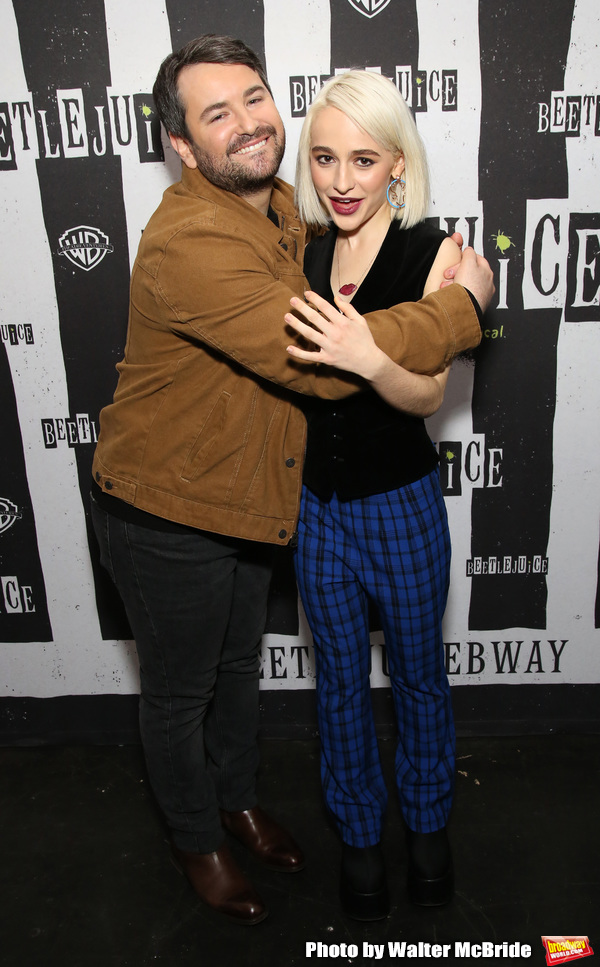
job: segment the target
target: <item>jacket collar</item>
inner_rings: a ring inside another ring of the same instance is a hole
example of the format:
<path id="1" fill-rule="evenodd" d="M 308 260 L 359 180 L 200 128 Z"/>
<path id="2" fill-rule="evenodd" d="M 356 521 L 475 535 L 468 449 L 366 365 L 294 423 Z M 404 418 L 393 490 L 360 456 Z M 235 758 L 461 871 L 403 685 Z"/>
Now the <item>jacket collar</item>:
<path id="1" fill-rule="evenodd" d="M 275 179 L 269 204 L 277 215 L 278 225 L 240 196 L 215 186 L 197 168 L 191 169 L 183 165 L 181 183 L 186 190 L 239 217 L 248 225 L 248 229 L 278 244 L 286 255 L 300 265 L 305 241 L 306 230 L 299 218 L 294 202 L 294 191 L 292 186 L 278 178 Z"/>
<path id="2" fill-rule="evenodd" d="M 247 217 L 265 218 L 262 214 L 241 196 L 218 187 L 208 180 L 197 168 L 191 169 L 183 164 L 181 181 L 185 189 L 224 208 L 241 213 L 245 213 Z M 293 187 L 276 177 L 275 179 L 270 201 L 271 206 L 279 215 L 283 214 L 288 219 L 298 219 L 297 212 L 293 202 Z"/>

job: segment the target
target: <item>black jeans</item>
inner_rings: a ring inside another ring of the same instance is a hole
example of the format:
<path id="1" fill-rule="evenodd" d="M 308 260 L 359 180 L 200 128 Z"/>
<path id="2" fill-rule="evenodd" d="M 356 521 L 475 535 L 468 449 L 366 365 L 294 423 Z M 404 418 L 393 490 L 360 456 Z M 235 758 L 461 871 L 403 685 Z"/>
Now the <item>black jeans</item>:
<path id="1" fill-rule="evenodd" d="M 258 765 L 259 663 L 260 639 L 264 629 L 273 553 L 272 546 L 222 537 L 205 532 L 167 533 L 132 524 L 102 510 L 92 499 L 92 518 L 100 546 L 102 564 L 107 568 L 123 600 L 136 643 L 140 667 L 140 731 L 152 789 L 171 829 L 173 843 L 180 849 L 207 853 L 218 849 L 223 839 L 219 808 L 234 812 L 256 806 L 255 778 Z"/>

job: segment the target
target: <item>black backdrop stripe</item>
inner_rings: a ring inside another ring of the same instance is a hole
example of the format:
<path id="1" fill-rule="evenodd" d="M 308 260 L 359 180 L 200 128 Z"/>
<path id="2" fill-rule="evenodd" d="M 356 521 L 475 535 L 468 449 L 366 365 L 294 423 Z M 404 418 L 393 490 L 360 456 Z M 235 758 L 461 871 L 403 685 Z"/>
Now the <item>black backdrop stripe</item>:
<path id="1" fill-rule="evenodd" d="M 127 319 L 129 267 L 120 159 L 113 154 L 110 133 L 106 130 L 106 154 L 96 157 L 91 146 L 87 157 L 65 157 L 61 147 L 60 157 L 39 157 L 37 168 L 43 213 L 52 259 L 70 413 L 47 413 L 46 420 L 72 418 L 83 413 L 97 428 L 99 411 L 110 399 L 116 383 L 115 365 L 123 353 Z M 78 3 L 37 4 L 34 17 L 28 0 L 15 0 L 14 4 L 26 77 L 36 111 L 47 111 L 49 141 L 54 150 L 62 144 L 56 90 L 82 89 L 87 123 L 92 126 L 97 118 L 95 105 L 106 105 L 106 88 L 111 84 L 103 0 L 82 0 Z M 106 640 L 132 637 L 119 598 L 98 558 L 97 545 L 89 522 L 89 497 L 94 430 L 90 430 L 89 442 L 74 445 L 82 501 L 85 511 L 102 635 Z M 102 231 L 112 247 L 97 266 L 87 272 L 71 263 L 60 251 L 60 238 L 65 232 L 83 225 Z"/>
<path id="2" fill-rule="evenodd" d="M 546 628 L 547 589 L 544 573 L 533 573 L 535 555 L 546 556 L 548 546 L 553 465 L 553 427 L 556 387 L 556 351 L 561 309 L 524 310 L 522 298 L 527 199 L 567 196 L 567 173 L 564 139 L 537 133 L 537 104 L 555 90 L 562 90 L 574 0 L 557 0 L 553 4 L 553 28 L 544 32 L 544 43 L 535 42 L 541 9 L 507 0 L 495 4 L 479 3 L 482 92 L 482 114 L 480 148 L 480 194 L 485 209 L 484 252 L 494 267 L 502 257 L 508 258 L 508 310 L 490 311 L 487 322 L 490 328 L 504 326 L 504 337 L 482 347 L 477 363 L 473 399 L 474 431 L 485 433 L 487 445 L 504 449 L 502 490 L 480 489 L 473 492 L 472 523 L 472 556 L 524 556 L 531 574 L 473 576 L 469 620 L 469 629 L 501 629 L 509 627 Z M 493 237 L 500 233 L 511 238 L 510 248 L 501 254 Z"/>
<path id="3" fill-rule="evenodd" d="M 600 551 L 599 549 L 598 564 L 597 585 L 595 607 L 595 628 L 600 628 Z"/>
<path id="4" fill-rule="evenodd" d="M 241 3 L 237 0 L 226 0 L 222 2 L 206 0 L 167 0 L 166 7 L 170 28 L 173 50 L 178 49 L 189 41 L 202 34 L 209 33 L 228 35 L 241 39 L 256 52 L 264 64 L 264 12 L 262 0 L 252 0 L 252 3 Z"/>
<path id="5" fill-rule="evenodd" d="M 347 0 L 331 0 L 331 71 L 342 68 L 356 68 L 380 67 L 383 74 L 395 80 L 396 66 L 411 66 L 414 74 L 418 67 L 418 27 L 415 0 L 394 0 L 372 18 L 361 13 Z"/>
<path id="6" fill-rule="evenodd" d="M 39 553 L 34 514 L 27 477 L 23 445 L 17 407 L 5 343 L 0 339 L 0 403 L 2 415 L 2 469 L 0 474 L 0 558 L 2 581 L 0 592 L 0 642 L 52 641 L 52 631 L 48 611 L 45 585 Z"/>

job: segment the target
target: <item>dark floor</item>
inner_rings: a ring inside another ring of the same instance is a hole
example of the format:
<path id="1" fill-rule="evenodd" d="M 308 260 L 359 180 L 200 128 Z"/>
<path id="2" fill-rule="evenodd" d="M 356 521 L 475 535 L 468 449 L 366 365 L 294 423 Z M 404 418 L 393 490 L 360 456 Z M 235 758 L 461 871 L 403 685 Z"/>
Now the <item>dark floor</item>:
<path id="1" fill-rule="evenodd" d="M 256 927 L 242 927 L 218 918 L 197 903 L 193 892 L 171 864 L 164 831 L 153 806 L 139 747 L 0 748 L 1 775 L 0 817 L 3 839 L 0 963 L 8 967 L 142 967 L 166 965 L 208 967 L 290 967 L 325 959 L 307 956 L 307 942 L 326 944 L 330 959 L 348 964 L 333 945 L 356 944 L 360 951 L 353 964 L 375 963 L 363 955 L 363 942 L 387 945 L 388 941 L 454 943 L 458 941 L 530 944 L 530 958 L 493 957 L 484 963 L 545 965 L 541 935 L 586 935 L 600 955 L 600 736 L 549 735 L 541 737 L 465 738 L 459 741 L 458 782 L 451 828 L 458 892 L 449 907 L 432 910 L 411 907 L 405 898 L 405 856 L 398 808 L 392 795 L 384 838 L 392 896 L 392 913 L 388 920 L 367 926 L 345 919 L 337 904 L 339 845 L 320 802 L 317 741 L 263 740 L 260 802 L 292 829 L 307 853 L 307 868 L 296 876 L 264 872 L 238 848 L 234 851 L 270 906 L 270 918 Z M 386 770 L 391 768 L 393 748 L 390 740 L 382 742 Z M 387 951 L 379 963 L 398 962 Z M 455 955 L 437 963 L 457 963 Z"/>

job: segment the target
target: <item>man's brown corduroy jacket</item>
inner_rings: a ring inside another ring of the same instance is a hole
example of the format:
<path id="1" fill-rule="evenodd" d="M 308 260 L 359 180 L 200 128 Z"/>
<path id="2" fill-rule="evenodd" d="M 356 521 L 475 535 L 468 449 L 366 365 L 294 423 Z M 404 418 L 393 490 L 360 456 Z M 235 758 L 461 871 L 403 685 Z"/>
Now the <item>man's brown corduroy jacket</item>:
<path id="1" fill-rule="evenodd" d="M 197 169 L 183 168 L 182 180 L 168 189 L 143 234 L 132 275 L 129 327 L 124 359 L 118 364 L 119 380 L 113 402 L 100 413 L 100 434 L 93 465 L 94 479 L 107 493 L 162 518 L 220 534 L 279 544 L 289 542 L 297 522 L 305 439 L 305 419 L 293 401 L 297 392 L 334 399 L 356 392 L 361 380 L 327 368 L 294 362 L 284 349 L 294 338 L 283 322 L 292 294 L 302 297 L 307 285 L 301 269 L 306 233 L 294 207 L 292 187 L 277 179 L 270 202 L 280 227 L 244 200 L 211 184 Z M 421 301 L 367 316 L 378 345 L 398 362 L 417 372 L 440 372 L 456 353 L 478 344 L 482 334 L 471 298 L 461 286 L 453 285 Z"/>

